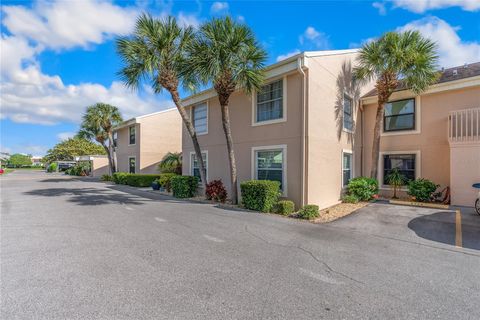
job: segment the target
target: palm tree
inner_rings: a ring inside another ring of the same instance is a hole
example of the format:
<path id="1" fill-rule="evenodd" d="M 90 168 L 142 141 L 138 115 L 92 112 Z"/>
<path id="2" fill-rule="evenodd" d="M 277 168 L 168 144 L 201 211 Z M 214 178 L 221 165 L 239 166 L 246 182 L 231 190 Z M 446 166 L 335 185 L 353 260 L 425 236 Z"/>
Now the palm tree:
<path id="1" fill-rule="evenodd" d="M 168 152 L 162 159 L 159 165 L 159 168 L 162 173 L 171 173 L 182 174 L 182 153 L 180 152 Z"/>
<path id="2" fill-rule="evenodd" d="M 189 53 L 184 65 L 182 75 L 192 83 L 212 84 L 217 93 L 221 109 L 223 128 L 226 140 L 230 170 L 232 203 L 237 204 L 237 178 L 235 157 L 232 138 L 228 105 L 230 96 L 235 90 L 239 89 L 249 94 L 256 89 L 260 89 L 264 79 L 264 65 L 267 55 L 257 42 L 253 33 L 248 26 L 235 22 L 229 17 L 214 19 L 202 25 L 197 36 L 188 48 Z"/>
<path id="3" fill-rule="evenodd" d="M 180 114 L 184 124 L 191 138 L 200 169 L 200 175 L 205 191 L 206 187 L 206 171 L 196 133 L 191 120 L 181 103 L 179 92 L 179 82 L 186 88 L 191 89 L 195 87 L 195 83 L 187 83 L 180 74 L 180 69 L 185 59 L 185 48 L 193 38 L 193 31 L 192 27 L 181 28 L 173 17 L 169 17 L 163 20 L 154 18 L 147 14 L 142 14 L 137 20 L 133 35 L 129 37 L 122 37 L 117 39 L 117 49 L 125 65 L 119 73 L 126 86 L 136 90 L 142 81 L 149 81 L 155 93 L 160 93 L 164 89 L 169 92 L 174 103 Z"/>
<path id="4" fill-rule="evenodd" d="M 380 131 L 383 121 L 384 107 L 391 95 L 400 83 L 418 95 L 425 90 L 439 78 L 436 69 L 438 58 L 436 51 L 436 44 L 427 38 L 423 38 L 418 31 L 407 31 L 403 32 L 387 32 L 379 39 L 366 44 L 361 48 L 357 60 L 358 65 L 354 71 L 356 79 L 363 81 L 375 79 L 378 98 L 378 104 L 373 139 L 371 177 L 377 179 L 380 139 Z"/>
<path id="5" fill-rule="evenodd" d="M 111 172 L 112 174 L 116 172 L 116 168 L 114 152 L 113 133 L 113 128 L 123 121 L 120 112 L 117 107 L 103 103 L 96 103 L 96 104 L 88 107 L 83 117 L 78 136 L 89 139 L 94 139 L 103 146 L 107 153 Z"/>

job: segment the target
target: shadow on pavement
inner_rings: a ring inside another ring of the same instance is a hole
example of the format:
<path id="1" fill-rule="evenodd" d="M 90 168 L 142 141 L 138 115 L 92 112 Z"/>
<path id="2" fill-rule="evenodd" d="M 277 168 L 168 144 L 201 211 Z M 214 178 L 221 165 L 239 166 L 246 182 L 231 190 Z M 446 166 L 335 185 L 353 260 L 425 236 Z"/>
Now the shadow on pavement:
<path id="1" fill-rule="evenodd" d="M 96 188 L 51 188 L 47 189 L 39 189 L 26 192 L 23 194 L 37 196 L 53 197 L 62 196 L 71 196 L 67 201 L 84 206 L 92 206 L 119 203 L 133 205 L 142 205 L 148 199 L 142 199 L 134 195 L 122 193 L 123 194 L 113 193 L 108 190 L 104 190 Z"/>
<path id="2" fill-rule="evenodd" d="M 408 223 L 408 227 L 419 237 L 433 241 L 455 246 L 456 229 L 455 216 L 455 212 L 451 211 L 441 211 L 428 215 L 417 217 L 413 219 Z M 463 247 L 476 250 L 480 250 L 480 227 L 477 225 L 462 223 L 462 237 Z"/>

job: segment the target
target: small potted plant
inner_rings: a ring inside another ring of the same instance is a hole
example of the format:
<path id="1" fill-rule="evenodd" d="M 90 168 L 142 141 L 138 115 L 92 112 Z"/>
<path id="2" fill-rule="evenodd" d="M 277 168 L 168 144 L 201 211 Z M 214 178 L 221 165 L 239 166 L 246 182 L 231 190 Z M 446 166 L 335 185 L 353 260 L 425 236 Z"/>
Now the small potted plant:
<path id="1" fill-rule="evenodd" d="M 394 193 L 392 198 L 394 199 L 398 199 L 397 196 L 397 189 L 406 184 L 406 179 L 404 175 L 397 169 L 399 168 L 394 168 L 387 177 L 387 181 L 393 188 Z"/>

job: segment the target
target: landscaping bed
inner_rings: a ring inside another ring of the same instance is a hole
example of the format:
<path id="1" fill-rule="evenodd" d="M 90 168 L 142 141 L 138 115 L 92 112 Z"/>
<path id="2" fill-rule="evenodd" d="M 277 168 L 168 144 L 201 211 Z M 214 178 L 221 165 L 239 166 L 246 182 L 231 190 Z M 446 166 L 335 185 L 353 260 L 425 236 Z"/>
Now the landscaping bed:
<path id="1" fill-rule="evenodd" d="M 320 210 L 320 214 L 318 218 L 311 221 L 317 223 L 325 223 L 333 221 L 350 214 L 361 208 L 367 206 L 370 202 L 359 202 L 357 203 L 340 203 L 331 207 Z"/>

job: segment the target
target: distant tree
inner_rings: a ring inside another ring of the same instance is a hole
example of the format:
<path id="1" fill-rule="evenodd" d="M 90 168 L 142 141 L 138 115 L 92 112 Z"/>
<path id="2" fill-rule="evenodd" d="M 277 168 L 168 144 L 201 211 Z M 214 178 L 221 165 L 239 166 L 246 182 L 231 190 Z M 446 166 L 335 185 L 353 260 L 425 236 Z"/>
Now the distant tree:
<path id="1" fill-rule="evenodd" d="M 159 168 L 160 172 L 165 173 L 171 173 L 182 174 L 182 153 L 180 152 L 169 152 L 164 156 L 159 165 Z"/>
<path id="2" fill-rule="evenodd" d="M 380 132 L 383 122 L 384 108 L 390 97 L 400 83 L 402 83 L 416 94 L 420 94 L 438 79 L 438 72 L 436 72 L 436 66 L 438 59 L 435 43 L 424 37 L 417 31 L 408 31 L 404 32 L 387 32 L 377 40 L 367 43 L 360 49 L 355 70 L 355 78 L 361 81 L 372 80 L 376 81 L 376 86 L 378 98 L 375 125 L 373 133 L 372 153 L 371 178 L 377 178 L 380 142 Z"/>
<path id="3" fill-rule="evenodd" d="M 89 155 L 106 155 L 106 150 L 102 146 L 93 142 L 89 140 L 78 137 L 74 137 L 63 141 L 54 146 L 52 149 L 48 150 L 47 155 L 43 158 L 42 162 L 46 163 L 50 163 L 56 161 L 72 161 L 76 156 Z"/>
<path id="4" fill-rule="evenodd" d="M 16 154 L 11 155 L 8 161 L 8 165 L 16 168 L 26 166 L 32 166 L 31 155 L 19 154 L 18 153 Z"/>
<path id="5" fill-rule="evenodd" d="M 116 168 L 114 152 L 115 152 L 113 142 L 113 128 L 123 121 L 120 112 L 117 107 L 103 103 L 98 103 L 94 105 L 87 107 L 85 114 L 84 113 L 78 137 L 94 140 L 103 146 L 107 154 L 109 162 L 111 173 L 116 172 Z"/>

